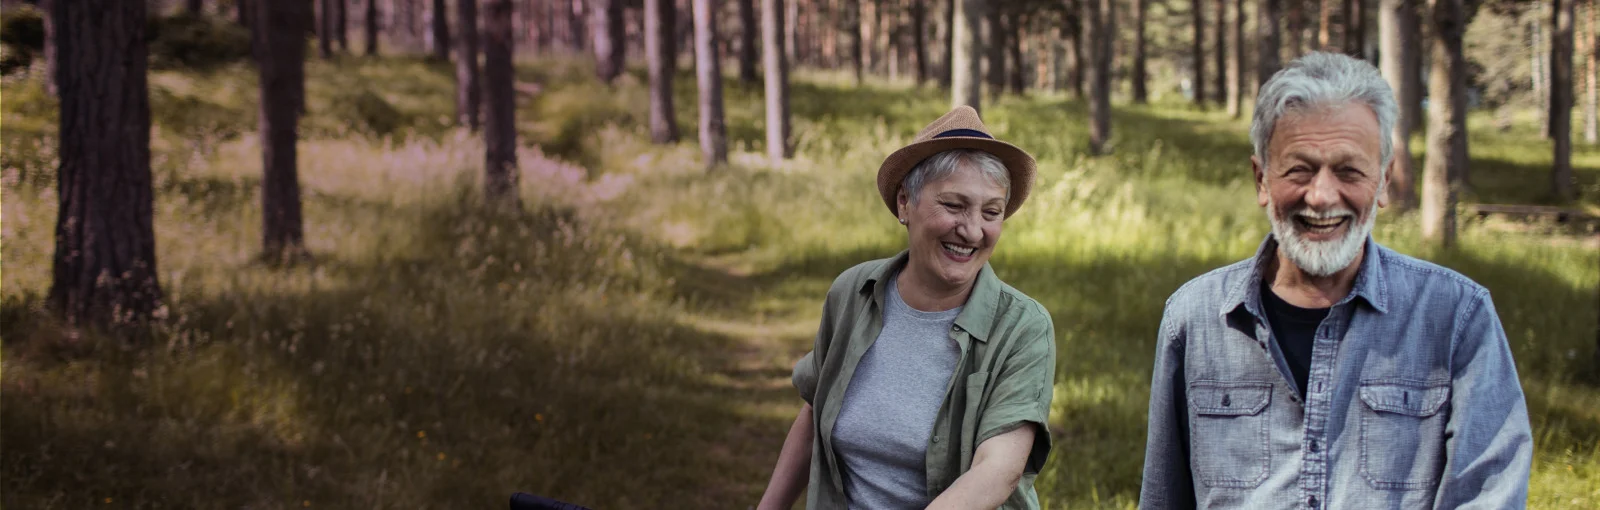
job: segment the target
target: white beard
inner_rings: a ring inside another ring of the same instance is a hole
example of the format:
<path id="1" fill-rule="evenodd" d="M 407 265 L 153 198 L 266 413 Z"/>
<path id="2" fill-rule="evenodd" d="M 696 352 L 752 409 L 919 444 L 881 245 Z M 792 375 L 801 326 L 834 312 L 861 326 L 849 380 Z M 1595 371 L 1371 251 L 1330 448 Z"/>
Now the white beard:
<path id="1" fill-rule="evenodd" d="M 1361 252 L 1374 224 L 1378 205 L 1376 199 L 1359 224 L 1347 226 L 1346 234 L 1341 238 L 1328 241 L 1313 242 L 1303 238 L 1298 226 L 1292 218 L 1302 212 L 1310 212 L 1305 209 L 1295 211 L 1286 218 L 1278 217 L 1277 209 L 1269 194 L 1267 210 L 1273 233 L 1279 244 L 1279 249 L 1290 261 L 1307 274 L 1320 277 L 1327 277 L 1350 266 Z M 1328 213 L 1347 213 L 1348 209 L 1341 208 Z"/>

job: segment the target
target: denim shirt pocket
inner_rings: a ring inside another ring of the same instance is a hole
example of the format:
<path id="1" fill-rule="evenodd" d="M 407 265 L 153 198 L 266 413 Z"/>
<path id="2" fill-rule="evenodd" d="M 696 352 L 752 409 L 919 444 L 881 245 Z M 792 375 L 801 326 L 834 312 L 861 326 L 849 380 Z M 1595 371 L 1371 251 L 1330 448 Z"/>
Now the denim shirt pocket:
<path id="1" fill-rule="evenodd" d="M 1362 475 L 1373 488 L 1387 490 L 1427 490 L 1437 486 L 1442 468 L 1444 445 L 1444 431 L 1448 413 L 1440 413 L 1448 401 L 1450 390 L 1447 384 L 1392 380 L 1362 382 L 1359 389 L 1361 426 L 1360 451 Z"/>
<path id="2" fill-rule="evenodd" d="M 1195 477 L 1208 488 L 1254 488 L 1266 479 L 1270 467 L 1269 432 L 1269 415 L 1265 412 L 1271 401 L 1272 384 L 1266 382 L 1194 381 L 1188 387 L 1189 406 L 1195 414 L 1190 426 L 1191 459 Z"/>

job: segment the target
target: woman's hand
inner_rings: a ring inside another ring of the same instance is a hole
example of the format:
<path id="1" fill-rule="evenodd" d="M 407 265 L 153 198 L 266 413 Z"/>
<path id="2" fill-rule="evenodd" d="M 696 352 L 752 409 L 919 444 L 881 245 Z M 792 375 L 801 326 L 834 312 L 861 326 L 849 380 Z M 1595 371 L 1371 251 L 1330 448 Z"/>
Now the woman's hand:
<path id="1" fill-rule="evenodd" d="M 1016 489 L 1021 479 L 1037 431 L 1033 424 L 1024 422 L 1023 426 L 987 439 L 977 447 L 972 466 L 930 504 L 927 509 L 993 509 L 1002 504 Z"/>
<path id="2" fill-rule="evenodd" d="M 812 406 L 808 403 L 803 406 L 791 427 L 766 490 L 756 509 L 760 510 L 787 510 L 792 506 L 808 483 L 815 431 Z"/>

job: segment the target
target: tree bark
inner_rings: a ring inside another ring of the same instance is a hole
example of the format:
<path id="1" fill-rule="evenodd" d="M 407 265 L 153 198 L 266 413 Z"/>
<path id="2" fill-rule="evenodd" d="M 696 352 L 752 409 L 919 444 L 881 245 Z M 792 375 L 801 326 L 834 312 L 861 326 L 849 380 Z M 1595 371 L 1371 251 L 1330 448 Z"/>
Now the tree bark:
<path id="1" fill-rule="evenodd" d="M 693 0 L 696 57 L 695 61 L 699 92 L 699 138 L 703 158 L 708 169 L 727 162 L 727 144 L 724 117 L 720 64 L 716 44 L 716 14 L 713 0 Z"/>
<path id="2" fill-rule="evenodd" d="M 1204 27 L 1204 4 L 1202 0 L 1191 0 L 1192 28 L 1193 35 L 1191 53 L 1193 72 L 1192 80 L 1193 104 L 1204 110 L 1207 98 L 1206 93 L 1206 82 L 1204 42 L 1205 38 Z M 1084 0 L 1090 2 L 1097 0 Z"/>
<path id="3" fill-rule="evenodd" d="M 1360 59 L 1365 59 L 1365 12 L 1363 0 L 1345 0 L 1344 17 L 1345 24 L 1344 39 L 1344 52 L 1348 55 Z"/>
<path id="4" fill-rule="evenodd" d="M 512 6 L 510 0 L 488 0 L 485 22 L 484 45 L 484 88 L 488 105 L 484 134 L 486 147 L 485 162 L 485 195 L 487 202 L 494 206 L 511 209 L 521 208 L 517 191 L 519 176 L 516 150 L 515 105 L 512 61 L 513 53 Z M 461 0 L 468 4 L 476 0 Z"/>
<path id="5" fill-rule="evenodd" d="M 365 32 L 366 54 L 369 56 L 376 56 L 378 52 L 379 12 L 377 4 L 377 0 L 366 0 L 365 17 L 364 23 L 365 27 Z"/>
<path id="6" fill-rule="evenodd" d="M 865 61 L 867 57 L 862 24 L 862 8 L 859 3 L 864 0 L 846 0 L 845 7 L 847 19 L 845 32 L 849 41 L 851 63 L 856 86 L 864 83 Z"/>
<path id="7" fill-rule="evenodd" d="M 1083 3 L 1092 0 L 1068 0 L 1070 3 L 1065 15 L 1065 22 L 1061 25 L 1061 29 L 1065 46 L 1065 81 L 1072 98 L 1084 98 L 1084 68 L 1089 60 L 1089 52 L 1083 36 Z"/>
<path id="8" fill-rule="evenodd" d="M 1006 51 L 1008 52 L 1007 79 L 1012 94 L 1021 95 L 1025 86 L 1024 79 L 1024 66 L 1021 47 L 1024 23 L 1022 15 L 1015 13 L 1009 13 L 1004 16 Z"/>
<path id="9" fill-rule="evenodd" d="M 256 47 L 258 51 L 261 95 L 259 118 L 263 153 L 262 207 L 263 258 L 273 262 L 288 262 L 304 257 L 303 226 L 297 166 L 297 124 L 303 110 L 305 85 L 304 60 L 306 51 L 304 23 L 310 20 L 310 0 L 256 1 Z"/>
<path id="10" fill-rule="evenodd" d="M 451 56 L 449 22 L 445 0 L 433 0 L 431 13 L 432 39 L 433 57 L 440 61 L 448 61 Z M 269 0 L 254 0 L 258 1 L 271 1 Z"/>
<path id="11" fill-rule="evenodd" d="M 340 51 L 345 52 L 349 52 L 348 39 L 348 9 L 347 0 L 332 0 L 334 4 L 334 24 L 333 28 L 336 42 Z"/>
<path id="12" fill-rule="evenodd" d="M 1226 89 L 1226 111 L 1230 118 L 1239 118 L 1242 112 L 1242 102 L 1245 91 L 1243 73 L 1245 54 L 1244 23 L 1245 17 L 1244 0 L 1233 0 L 1233 11 L 1231 37 L 1233 43 L 1227 57 Z M 1217 39 L 1220 43 L 1224 38 L 1219 36 Z"/>
<path id="13" fill-rule="evenodd" d="M 645 27 L 647 62 L 650 84 L 650 112 L 649 123 L 653 143 L 668 144 L 678 142 L 679 136 L 673 101 L 673 82 L 675 70 L 676 40 L 672 31 L 677 17 L 676 8 L 672 0 L 645 0 Z"/>
<path id="14" fill-rule="evenodd" d="M 1600 69 L 1600 32 L 1597 32 L 1597 18 L 1600 18 L 1600 5 L 1591 0 L 1586 11 L 1588 29 L 1583 40 L 1588 51 L 1584 53 L 1587 64 L 1585 69 L 1584 78 L 1586 85 L 1586 98 L 1583 111 L 1584 127 L 1584 138 L 1586 143 L 1592 145 L 1600 141 L 1600 117 L 1597 117 L 1597 108 L 1600 108 L 1600 83 L 1597 83 L 1597 73 Z"/>
<path id="15" fill-rule="evenodd" d="M 44 84 L 47 94 L 53 97 L 59 97 L 58 83 L 59 79 L 59 68 L 58 64 L 56 14 L 53 5 L 56 0 L 41 0 L 38 6 L 41 11 L 41 17 L 43 33 L 42 56 L 45 62 L 45 69 Z"/>
<path id="16" fill-rule="evenodd" d="M 789 139 L 791 130 L 790 119 L 787 59 L 782 32 L 785 23 L 784 0 L 762 0 L 762 23 L 765 76 L 766 138 L 768 158 L 775 164 L 790 157 Z"/>
<path id="17" fill-rule="evenodd" d="M 1279 21 L 1283 0 L 1259 0 L 1258 6 L 1257 31 L 1257 87 L 1264 84 L 1281 68 L 1280 53 L 1280 39 Z"/>
<path id="18" fill-rule="evenodd" d="M 981 112 L 981 94 L 980 90 L 981 66 L 980 56 L 983 50 L 982 42 L 978 36 L 985 18 L 985 5 L 983 0 L 951 0 L 954 4 L 954 15 L 952 25 L 951 61 L 952 75 L 951 96 L 952 108 L 963 105 L 967 105 Z"/>
<path id="19" fill-rule="evenodd" d="M 1148 0 L 1132 0 L 1133 7 L 1135 40 L 1132 69 L 1131 68 L 1132 98 L 1133 102 L 1143 104 L 1148 103 L 1147 72 L 1147 60 L 1146 21 Z"/>
<path id="20" fill-rule="evenodd" d="M 783 17 L 785 21 L 781 27 L 783 33 L 786 68 L 790 65 L 799 65 L 800 53 L 800 38 L 799 33 L 802 20 L 799 2 L 791 1 L 782 4 L 786 10 Z"/>
<path id="21" fill-rule="evenodd" d="M 753 84 L 758 80 L 757 63 L 760 58 L 758 53 L 757 41 L 759 28 L 755 9 L 754 0 L 737 0 L 736 3 L 740 26 L 739 54 L 738 61 L 738 74 L 740 82 L 746 84 Z"/>
<path id="22" fill-rule="evenodd" d="M 1299 57 L 1304 51 L 1304 38 L 1306 27 L 1306 19 L 1305 4 L 1307 0 L 1283 0 L 1285 4 L 1285 21 L 1284 32 L 1286 36 L 1285 50 L 1288 52 L 1284 59 L 1291 61 Z"/>
<path id="23" fill-rule="evenodd" d="M 991 5 L 986 17 L 985 30 L 986 36 L 984 41 L 986 52 L 985 57 L 988 63 L 987 74 L 987 85 L 990 98 L 995 101 L 1003 94 L 1005 83 L 1005 60 L 1006 36 L 1001 14 L 1004 7 L 1002 3 Z"/>
<path id="24" fill-rule="evenodd" d="M 475 133 L 480 127 L 479 119 L 482 86 L 479 80 L 479 55 L 477 25 L 477 0 L 457 0 L 458 42 L 456 50 L 456 76 L 457 80 L 456 111 L 458 125 L 466 127 Z"/>
<path id="25" fill-rule="evenodd" d="M 943 46 L 943 57 L 939 77 L 941 88 L 952 89 L 955 73 L 959 72 L 954 64 L 954 59 L 956 16 L 957 7 L 961 0 L 945 0 L 946 10 L 944 14 L 944 32 L 942 36 Z"/>
<path id="26" fill-rule="evenodd" d="M 235 21 L 237 25 L 244 27 L 248 30 L 251 25 L 251 12 L 253 12 L 252 0 L 235 0 Z"/>
<path id="27" fill-rule="evenodd" d="M 915 82 L 919 87 L 928 80 L 927 51 L 925 37 L 926 15 L 926 7 L 923 2 L 913 1 L 910 7 L 910 13 L 912 21 L 911 32 L 914 63 Z"/>
<path id="28" fill-rule="evenodd" d="M 1552 32 L 1551 63 L 1552 77 L 1550 99 L 1551 134 L 1554 148 L 1551 178 L 1553 194 L 1560 200 L 1569 200 L 1575 197 L 1576 186 L 1571 163 L 1571 112 L 1574 101 L 1572 74 L 1574 37 L 1573 31 L 1576 0 L 1552 0 Z"/>
<path id="29" fill-rule="evenodd" d="M 592 36 L 592 46 L 596 63 L 596 75 L 599 80 L 609 85 L 625 70 L 625 51 L 623 9 L 622 0 L 589 0 L 587 7 L 590 23 L 588 28 Z"/>
<path id="30" fill-rule="evenodd" d="M 1089 100 L 1088 104 L 1090 140 L 1089 152 L 1095 156 L 1110 153 L 1109 143 L 1111 134 L 1110 78 L 1115 29 L 1115 0 L 1088 0 L 1083 4 L 1084 32 L 1091 47 L 1091 63 L 1088 67 Z"/>
<path id="31" fill-rule="evenodd" d="M 1214 85 L 1215 103 L 1224 104 L 1228 101 L 1228 65 L 1227 58 L 1228 10 L 1229 0 L 1214 0 L 1216 17 L 1213 24 L 1213 63 L 1216 70 Z"/>
<path id="32" fill-rule="evenodd" d="M 52 283 L 48 298 L 51 308 L 71 325 L 103 328 L 113 331 L 143 323 L 159 308 L 162 295 L 158 277 L 153 226 L 153 194 L 150 161 L 150 113 L 147 78 L 146 7 L 144 2 L 102 1 L 59 1 L 51 3 L 47 17 L 59 25 L 51 34 L 55 38 L 60 77 L 58 204 Z"/>
<path id="33" fill-rule="evenodd" d="M 317 29 L 319 56 L 323 59 L 331 59 L 332 53 L 335 10 L 333 3 L 339 0 L 320 0 L 320 15 L 317 19 L 318 23 Z M 270 2 L 274 0 L 262 0 Z"/>
<path id="34" fill-rule="evenodd" d="M 1419 71 L 1415 66 L 1418 61 L 1416 54 L 1419 50 L 1419 28 L 1415 0 L 1381 0 L 1379 11 L 1380 53 L 1380 67 L 1399 104 L 1397 121 L 1391 134 L 1394 161 L 1389 174 L 1388 192 L 1392 206 L 1403 212 L 1415 208 L 1417 199 L 1413 179 L 1415 168 L 1409 145 L 1410 136 L 1417 123 L 1414 104 L 1420 102 Z"/>
<path id="35" fill-rule="evenodd" d="M 1451 246 L 1455 243 L 1457 190 L 1462 183 L 1460 177 L 1466 174 L 1468 147 L 1466 128 L 1466 63 L 1463 53 L 1463 37 L 1466 27 L 1477 7 L 1475 0 L 1429 0 L 1433 36 L 1429 43 L 1433 68 L 1429 74 L 1430 103 L 1427 133 L 1428 141 L 1422 191 L 1422 237 L 1436 245 Z"/>

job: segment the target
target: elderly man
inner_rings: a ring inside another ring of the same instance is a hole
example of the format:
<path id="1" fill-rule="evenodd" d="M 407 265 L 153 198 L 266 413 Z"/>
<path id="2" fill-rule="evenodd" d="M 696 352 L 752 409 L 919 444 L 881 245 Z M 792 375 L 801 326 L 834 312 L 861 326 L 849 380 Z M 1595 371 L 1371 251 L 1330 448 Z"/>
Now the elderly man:
<path id="1" fill-rule="evenodd" d="M 1161 508 L 1519 508 L 1525 505 L 1532 446 L 1526 407 L 1506 338 L 1486 289 L 1454 271 L 1391 251 L 1369 238 L 1377 208 L 1384 206 L 1397 106 L 1389 87 L 1371 65 L 1342 55 L 1313 53 L 1293 62 L 1262 85 L 1250 134 L 1255 153 L 1251 160 L 1258 203 L 1265 208 L 1272 229 L 1254 257 L 1198 277 L 1177 290 L 1168 301 L 1160 329 L 1152 383 L 1141 508 Z"/>

